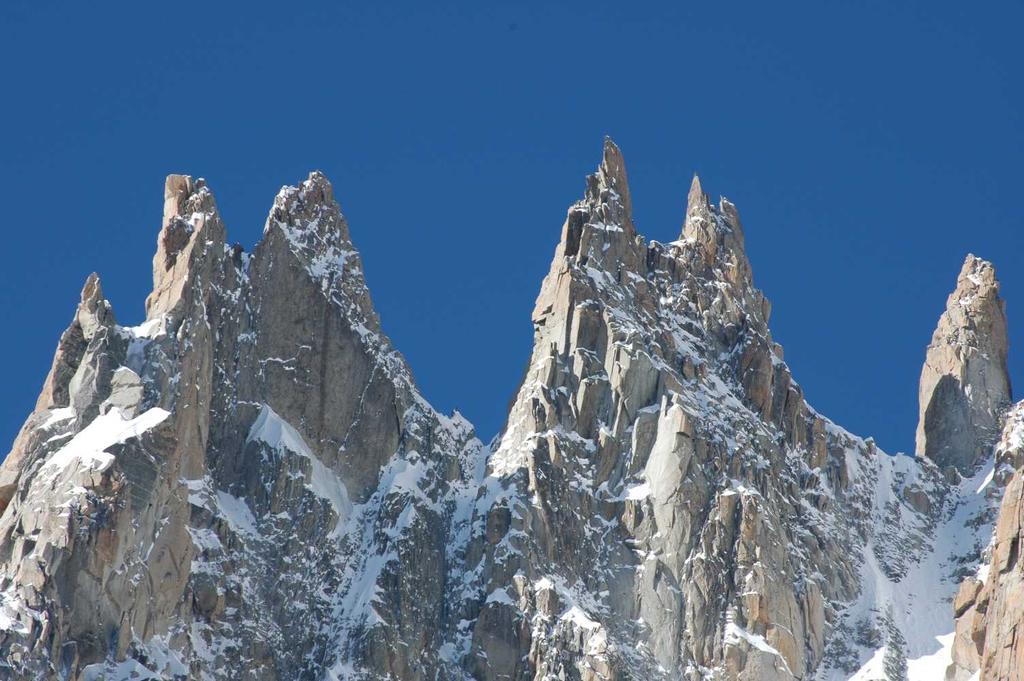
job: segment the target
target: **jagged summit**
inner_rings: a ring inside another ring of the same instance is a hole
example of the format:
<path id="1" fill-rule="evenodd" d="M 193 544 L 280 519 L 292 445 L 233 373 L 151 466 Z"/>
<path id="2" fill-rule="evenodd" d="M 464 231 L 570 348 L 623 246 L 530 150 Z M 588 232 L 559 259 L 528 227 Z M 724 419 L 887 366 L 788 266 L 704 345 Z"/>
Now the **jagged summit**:
<path id="1" fill-rule="evenodd" d="M 1008 520 L 992 556 L 1002 581 L 969 580 L 952 607 L 959 578 L 978 569 L 994 515 L 992 502 L 1024 448 L 1024 419 L 1014 410 L 997 448 L 998 471 L 979 469 L 970 480 L 943 474 L 929 458 L 890 457 L 810 408 L 768 330 L 769 304 L 752 283 L 737 209 L 723 197 L 714 207 L 695 176 L 681 239 L 668 244 L 645 240 L 635 229 L 625 165 L 619 148 L 606 139 L 599 166 L 568 213 L 533 315 L 535 335 L 529 366 L 493 451 L 484 447 L 462 417 L 438 414 L 416 388 L 409 367 L 381 330 L 348 228 L 329 181 L 319 172 L 278 192 L 253 252 L 232 248 L 206 182 L 179 175 L 168 177 L 146 322 L 136 327 L 119 326 L 95 276 L 88 279 L 37 405 L 0 470 L 0 678 L 87 681 L 169 680 L 536 681 L 554 678 L 581 681 L 843 681 L 860 678 L 929 681 L 942 677 L 953 647 L 957 674 L 978 669 L 982 654 L 971 651 L 987 604 L 1009 613 L 1019 601 L 1014 552 L 1020 529 Z M 950 368 L 970 408 L 961 414 L 974 433 L 988 436 L 989 363 L 1000 361 L 998 287 L 986 263 L 969 260 L 933 345 L 968 368 Z M 926 407 L 928 442 L 946 437 Z M 1013 629 L 1002 628 L 987 639 L 1002 651 Z"/>
<path id="2" fill-rule="evenodd" d="M 687 198 L 687 204 L 686 215 L 688 220 L 692 214 L 696 217 L 711 209 L 711 203 L 708 195 L 704 192 L 698 175 L 695 173 L 693 177 Z"/>
<path id="3" fill-rule="evenodd" d="M 717 208 L 703 189 L 699 178 L 695 173 L 687 198 L 686 213 L 679 241 L 696 245 L 695 251 L 699 257 L 698 266 L 721 272 L 730 283 L 745 287 L 752 287 L 752 270 L 746 253 L 743 230 L 736 206 L 724 197 L 720 198 Z"/>
<path id="4" fill-rule="evenodd" d="M 184 289 L 192 279 L 201 262 L 211 262 L 206 254 L 211 244 L 224 244 L 225 229 L 219 215 L 213 195 L 202 179 L 195 180 L 186 175 L 169 175 L 165 181 L 163 218 L 153 262 L 153 288 L 146 300 L 147 320 L 159 315 L 179 313 L 182 298 L 188 294 Z"/>
<path id="5" fill-rule="evenodd" d="M 369 332 L 380 333 L 380 322 L 371 300 L 365 280 L 360 256 L 351 239 L 348 223 L 335 199 L 333 188 L 326 176 L 319 171 L 312 171 L 306 180 L 296 186 L 285 186 L 278 192 L 265 224 L 262 241 L 253 252 L 258 254 L 267 248 L 278 248 L 278 241 L 301 261 L 326 294 L 347 311 L 354 321 Z"/>
<path id="6" fill-rule="evenodd" d="M 325 212 L 336 212 L 340 215 L 340 210 L 335 199 L 333 187 L 328 178 L 321 171 L 315 170 L 310 172 L 306 180 L 295 186 L 283 186 L 275 197 L 271 211 L 264 229 L 264 234 L 273 226 L 279 226 L 291 223 L 293 226 L 303 222 L 314 222 L 318 216 Z M 342 218 L 331 225 L 315 225 L 318 229 L 318 236 L 329 239 L 339 237 L 348 240 L 350 236 L 346 224 Z"/>
<path id="7" fill-rule="evenodd" d="M 967 476 L 988 456 L 999 435 L 1001 415 L 1011 402 L 1011 389 L 1007 365 L 1008 340 L 1004 301 L 999 296 L 999 284 L 992 264 L 969 253 L 965 260 L 954 291 L 950 294 L 927 351 L 919 386 L 920 413 L 916 441 L 916 454 L 932 459 L 941 466 L 953 468 Z"/>
<path id="8" fill-rule="evenodd" d="M 186 204 L 189 199 L 195 191 L 205 185 L 204 181 L 195 181 L 191 176 L 179 174 L 169 174 L 165 180 L 164 197 L 164 205 L 162 225 L 162 229 L 165 229 L 173 218 L 184 213 Z"/>
<path id="9" fill-rule="evenodd" d="M 627 216 L 632 216 L 632 206 L 624 159 L 620 150 L 610 137 L 606 137 L 604 141 L 602 160 L 596 172 L 588 178 L 588 187 L 587 196 L 591 201 L 600 201 L 602 192 L 614 192 L 621 203 Z"/>
<path id="10" fill-rule="evenodd" d="M 410 649 L 391 632 L 371 631 L 382 603 L 399 597 L 397 576 L 413 572 L 412 559 L 440 566 L 445 552 L 470 539 L 447 536 L 465 479 L 476 490 L 480 444 L 463 418 L 439 416 L 417 392 L 406 364 L 379 329 L 348 229 L 325 176 L 314 172 L 305 182 L 279 192 L 260 243 L 244 258 L 228 245 L 213 196 L 202 181 L 179 175 L 168 177 L 146 322 L 136 328 L 117 325 L 95 277 L 87 280 L 77 314 L 61 340 L 43 393 L 0 472 L 0 677 L 46 678 L 59 663 L 61 678 L 205 678 L 321 676 L 362 656 L 352 642 L 377 640 L 379 649 Z M 400 556 L 386 533 L 403 523 L 434 535 L 436 543 Z M 437 651 L 449 629 L 436 619 L 421 628 L 437 634 L 416 644 Z M 427 601 L 440 601 L 425 573 L 416 589 Z M 362 591 L 380 581 L 373 598 Z"/>
<path id="11" fill-rule="evenodd" d="M 490 464 L 492 474 L 511 483 L 506 502 L 513 552 L 502 572 L 535 575 L 509 591 L 497 577 L 486 588 L 525 605 L 509 609 L 496 601 L 483 611 L 496 623 L 518 615 L 533 622 L 536 675 L 565 673 L 564 656 L 581 657 L 580 666 L 615 679 L 612 669 L 630 668 L 629 677 L 701 678 L 702 670 L 721 669 L 728 679 L 788 679 L 853 664 L 828 644 L 826 628 L 846 625 L 837 604 L 852 601 L 859 588 L 858 567 L 874 549 L 895 581 L 908 570 L 905 554 L 921 538 L 916 510 L 902 519 L 883 519 L 858 511 L 854 498 L 898 493 L 875 483 L 892 477 L 895 461 L 830 423 L 807 406 L 767 328 L 768 304 L 752 285 L 735 208 L 724 200 L 714 209 L 697 182 L 693 193 L 685 239 L 666 245 L 632 237 L 593 192 L 570 209 L 556 253 L 535 308 L 535 344 L 530 366 Z M 488 660 L 509 659 L 496 640 L 508 642 L 491 624 L 484 648 Z M 579 628 L 559 617 L 559 610 L 585 608 L 589 623 Z M 552 640 L 578 637 L 582 643 L 556 644 Z M 880 606 L 872 597 L 863 605 L 866 612 Z M 808 515 L 801 510 L 806 502 L 818 509 Z M 792 483 L 802 491 L 784 491 Z"/>
<path id="12" fill-rule="evenodd" d="M 106 302 L 103 292 L 100 277 L 96 272 L 92 272 L 86 277 L 80 296 L 80 302 L 76 314 L 76 319 L 83 328 L 84 335 L 90 335 L 95 326 L 108 319 L 113 322 L 113 311 Z"/>
<path id="13" fill-rule="evenodd" d="M 96 371 L 100 370 L 99 380 L 105 378 L 102 370 L 109 369 L 102 357 L 96 357 L 92 364 L 82 362 L 91 343 L 105 336 L 106 331 L 116 325 L 112 307 L 104 297 L 99 276 L 94 272 L 86 277 L 72 322 L 62 334 L 50 369 L 44 382 L 34 410 L 35 414 L 70 408 L 76 393 L 88 391 L 88 384 L 97 378 Z M 30 449 L 40 420 L 30 418 L 22 428 L 6 457 L 0 465 L 0 514 L 5 509 L 14 494 L 26 454 Z"/>

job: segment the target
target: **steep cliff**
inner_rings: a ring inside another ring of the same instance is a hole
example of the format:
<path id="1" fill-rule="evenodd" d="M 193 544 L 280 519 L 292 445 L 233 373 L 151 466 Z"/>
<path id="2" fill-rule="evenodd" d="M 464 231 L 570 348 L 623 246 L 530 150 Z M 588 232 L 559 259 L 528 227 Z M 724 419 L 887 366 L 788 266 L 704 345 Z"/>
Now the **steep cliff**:
<path id="1" fill-rule="evenodd" d="M 972 606 L 976 615 L 971 621 L 971 641 L 976 647 L 981 679 L 988 681 L 1009 681 L 1020 678 L 1024 663 L 1024 645 L 1019 634 L 1024 618 L 1024 568 L 1021 564 L 1019 554 L 1024 535 L 1024 476 L 1020 469 L 1024 439 L 1019 414 L 1014 429 L 1010 435 L 1018 468 L 1007 486 L 1001 506 L 991 549 L 991 563 L 979 573 L 980 590 Z M 977 583 L 971 583 L 970 590 L 978 589 Z"/>
<path id="2" fill-rule="evenodd" d="M 645 241 L 634 224 L 625 163 L 610 140 L 581 200 L 571 206 L 533 314 L 534 345 L 528 369 L 493 447 L 483 447 L 463 417 L 438 414 L 417 391 L 408 367 L 381 330 L 350 235 L 327 180 L 318 173 L 278 194 L 254 252 L 229 246 L 212 194 L 202 180 L 169 176 L 145 323 L 119 326 L 95 276 L 89 277 L 37 404 L 0 469 L 0 673 L 24 679 L 743 679 L 935 679 L 964 650 L 954 628 L 954 596 L 965 576 L 977 576 L 1001 490 L 1012 471 L 1005 434 L 994 476 L 990 450 L 1009 394 L 1003 309 L 990 265 L 970 258 L 931 347 L 922 377 L 922 457 L 891 457 L 811 408 L 768 329 L 770 304 L 755 287 L 737 209 L 724 198 L 714 205 L 694 177 L 678 241 Z M 1009 583 L 993 586 L 987 612 L 1008 612 L 1015 602 Z M 1019 525 L 1001 520 L 997 537 L 1014 537 Z"/>
<path id="3" fill-rule="evenodd" d="M 987 503 L 981 506 L 973 521 L 988 530 L 983 536 L 990 541 L 981 548 L 981 563 L 975 572 L 966 576 L 961 584 L 954 602 L 956 622 L 951 664 L 946 673 L 947 681 L 964 681 L 973 677 L 996 681 L 1008 681 L 1019 677 L 1023 667 L 1015 632 L 1024 618 L 1021 608 L 1021 570 L 1016 565 L 1017 545 L 1021 535 L 1020 507 L 1022 492 L 1021 468 L 1024 464 L 1024 403 L 1018 403 L 1005 416 L 1003 433 L 995 449 L 994 463 L 978 491 L 984 493 Z"/>

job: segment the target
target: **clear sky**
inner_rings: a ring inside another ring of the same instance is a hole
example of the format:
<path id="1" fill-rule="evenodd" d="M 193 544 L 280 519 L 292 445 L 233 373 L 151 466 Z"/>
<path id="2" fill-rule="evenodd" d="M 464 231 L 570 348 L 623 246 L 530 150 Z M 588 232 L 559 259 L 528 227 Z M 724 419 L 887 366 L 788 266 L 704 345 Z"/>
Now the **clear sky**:
<path id="1" fill-rule="evenodd" d="M 678 235 L 691 175 L 699 171 L 705 190 L 738 203 L 757 283 L 774 303 L 773 331 L 813 406 L 856 433 L 873 436 L 888 451 L 911 450 L 916 419 L 916 385 L 925 347 L 967 251 L 994 261 L 1008 302 L 1013 379 L 1024 387 L 1024 287 L 1022 210 L 1024 7 L 1021 2 L 706 2 L 694 3 L 324 3 L 296 9 L 296 3 L 3 3 L 0 7 L 0 186 L 4 259 L 0 272 L 0 345 L 6 376 L 0 398 L 0 438 L 9 443 L 32 406 L 87 273 L 97 271 L 122 323 L 141 322 L 168 172 L 205 176 L 214 191 L 232 239 L 252 248 L 278 187 L 299 182 L 315 167 L 329 175 L 351 226 L 385 330 L 409 360 L 424 394 L 441 410 L 460 409 L 487 439 L 499 429 L 531 348 L 530 312 L 569 207 L 599 160 L 603 135 L 612 135 L 626 155 L 638 228 L 648 237 L 668 242 Z"/>

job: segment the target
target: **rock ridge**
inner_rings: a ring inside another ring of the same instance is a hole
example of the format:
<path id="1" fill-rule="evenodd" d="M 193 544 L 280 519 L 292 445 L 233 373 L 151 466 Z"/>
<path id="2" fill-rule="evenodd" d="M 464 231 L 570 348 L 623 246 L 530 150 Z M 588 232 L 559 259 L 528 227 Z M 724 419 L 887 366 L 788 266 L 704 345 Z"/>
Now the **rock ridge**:
<path id="1" fill-rule="evenodd" d="M 832 681 L 955 678 L 1009 679 L 1021 669 L 1012 639 L 1017 618 L 1021 409 L 1008 407 L 1005 316 L 992 266 L 970 255 L 933 338 L 921 380 L 921 455 L 892 457 L 813 410 L 769 331 L 770 303 L 755 285 L 737 208 L 725 198 L 713 204 L 696 175 L 689 191 L 679 240 L 662 245 L 637 231 L 623 153 L 606 138 L 598 166 L 569 210 L 532 315 L 534 339 L 529 365 L 499 437 L 487 449 L 462 416 L 438 414 L 416 388 L 411 370 L 382 330 L 348 226 L 329 180 L 319 171 L 277 193 L 253 252 L 230 245 L 212 192 L 203 179 L 168 176 L 144 324 L 119 325 L 95 275 L 89 277 L 34 410 L 0 469 L 0 675 L 16 679 L 383 680 L 543 680 Z"/>

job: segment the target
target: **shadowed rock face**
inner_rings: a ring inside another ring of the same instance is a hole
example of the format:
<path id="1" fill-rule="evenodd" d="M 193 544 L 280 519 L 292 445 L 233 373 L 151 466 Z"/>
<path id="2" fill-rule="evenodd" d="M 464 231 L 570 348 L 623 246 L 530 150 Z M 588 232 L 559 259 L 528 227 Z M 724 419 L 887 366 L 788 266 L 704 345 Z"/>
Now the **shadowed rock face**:
<path id="1" fill-rule="evenodd" d="M 609 140 L 580 200 L 571 206 L 533 314 L 534 345 L 528 370 L 492 449 L 483 447 L 464 418 L 439 414 L 419 395 L 408 367 L 381 330 L 346 223 L 327 180 L 318 173 L 277 195 L 260 241 L 250 255 L 228 245 L 212 193 L 202 180 L 169 176 L 145 324 L 119 326 L 95 276 L 89 278 L 36 406 L 0 472 L 0 675 L 21 679 L 587 679 L 797 679 L 900 678 L 922 656 L 937 655 L 935 637 L 953 630 L 951 601 L 962 576 L 976 570 L 1011 463 L 981 495 L 975 481 L 953 482 L 929 458 L 891 457 L 820 415 L 807 404 L 768 328 L 770 304 L 754 286 L 737 209 L 726 198 L 713 205 L 695 177 L 677 242 L 647 242 L 636 230 L 623 154 Z M 983 265 L 970 267 L 961 297 L 971 312 L 950 311 L 940 347 L 972 348 L 962 370 L 945 361 L 922 409 L 929 443 L 960 438 L 950 452 L 971 451 L 971 468 L 984 461 L 990 428 L 977 393 L 996 384 L 980 355 L 1005 359 L 992 342 L 1002 308 Z M 962 596 L 956 614 L 980 607 Z"/>
<path id="2" fill-rule="evenodd" d="M 969 254 L 933 336 L 922 371 L 919 390 L 920 416 L 917 432 L 916 453 L 931 459 L 944 468 L 953 468 L 966 476 L 988 457 L 999 435 L 1001 415 L 1010 404 L 1010 385 L 1007 367 L 1007 327 L 1004 307 L 994 269 L 990 263 Z"/>

